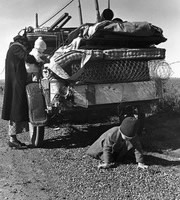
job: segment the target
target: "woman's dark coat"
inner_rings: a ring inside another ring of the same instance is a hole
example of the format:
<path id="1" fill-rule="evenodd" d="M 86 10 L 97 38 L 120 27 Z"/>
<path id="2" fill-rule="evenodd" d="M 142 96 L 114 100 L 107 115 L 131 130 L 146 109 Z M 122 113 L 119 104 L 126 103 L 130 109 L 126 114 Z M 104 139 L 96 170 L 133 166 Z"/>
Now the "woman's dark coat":
<path id="1" fill-rule="evenodd" d="M 4 97 L 2 113 L 2 119 L 6 120 L 10 120 L 16 122 L 28 121 L 28 109 L 26 93 L 26 85 L 27 75 L 25 65 L 26 51 L 24 47 L 24 46 L 19 43 L 15 42 L 10 46 L 6 56 L 5 67 L 5 84 Z"/>

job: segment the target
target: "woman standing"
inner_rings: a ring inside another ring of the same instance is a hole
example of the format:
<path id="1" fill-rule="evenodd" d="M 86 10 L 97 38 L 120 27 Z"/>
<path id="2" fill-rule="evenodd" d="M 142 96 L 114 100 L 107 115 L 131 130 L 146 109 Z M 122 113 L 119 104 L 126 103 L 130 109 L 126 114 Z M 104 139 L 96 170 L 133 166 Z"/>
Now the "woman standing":
<path id="1" fill-rule="evenodd" d="M 28 40 L 26 36 L 18 35 L 12 39 L 15 41 L 11 43 L 9 48 L 7 52 L 5 63 L 5 85 L 3 105 L 2 112 L 2 119 L 9 121 L 9 130 L 8 128 L 9 141 L 8 146 L 19 149 L 28 147 L 25 144 L 20 142 L 17 138 L 17 133 L 22 133 L 24 129 L 28 131 L 28 107 L 26 93 L 26 87 L 27 75 L 25 65 L 25 61 L 31 63 L 35 62 L 35 57 L 28 55 L 28 49 L 29 45 Z"/>

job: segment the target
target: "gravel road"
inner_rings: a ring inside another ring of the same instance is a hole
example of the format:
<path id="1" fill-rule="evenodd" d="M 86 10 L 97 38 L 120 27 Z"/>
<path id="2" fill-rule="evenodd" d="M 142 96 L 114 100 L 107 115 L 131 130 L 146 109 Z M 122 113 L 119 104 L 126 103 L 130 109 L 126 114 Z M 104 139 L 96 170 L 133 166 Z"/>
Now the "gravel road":
<path id="1" fill-rule="evenodd" d="M 86 156 L 85 153 L 90 144 L 105 130 L 109 128 L 108 126 L 76 125 L 63 125 L 58 131 L 51 128 L 46 128 L 45 133 L 45 140 L 42 148 L 31 148 L 24 150 L 11 150 L 7 145 L 7 122 L 0 120 L 0 130 L 1 128 L 0 142 L 0 200 L 61 200 L 65 199 L 70 200 L 157 200 L 180 200 L 180 155 L 178 147 L 173 145 L 173 140 L 162 138 L 160 133 L 170 131 L 171 135 L 176 135 L 176 145 L 180 140 L 180 122 L 180 116 L 172 119 L 161 120 L 161 126 L 152 126 L 152 121 L 146 123 L 151 126 L 151 131 L 149 135 L 145 134 L 144 139 L 144 146 L 146 150 L 145 160 L 150 165 L 148 170 L 138 170 L 135 163 L 129 160 L 112 169 L 104 170 L 97 170 L 98 161 Z M 29 142 L 29 136 L 27 132 L 19 137 L 23 142 Z M 162 140 L 153 142 L 153 133 L 159 133 Z M 177 124 L 172 129 L 170 125 Z M 156 119 L 154 124 L 158 124 Z"/>

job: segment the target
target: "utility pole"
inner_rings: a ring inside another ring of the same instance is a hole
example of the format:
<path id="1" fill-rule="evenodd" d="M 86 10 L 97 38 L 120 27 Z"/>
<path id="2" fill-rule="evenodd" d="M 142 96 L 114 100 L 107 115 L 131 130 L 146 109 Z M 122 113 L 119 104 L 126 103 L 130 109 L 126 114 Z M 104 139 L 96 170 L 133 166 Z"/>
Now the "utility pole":
<path id="1" fill-rule="evenodd" d="M 36 24 L 36 28 L 38 28 L 38 15 L 37 12 L 35 17 L 37 18 L 35 18 Z"/>
<path id="2" fill-rule="evenodd" d="M 97 22 L 101 21 L 100 20 L 100 16 L 99 7 L 98 0 L 95 0 L 95 3 L 97 15 Z"/>
<path id="3" fill-rule="evenodd" d="M 78 0 L 79 13 L 80 19 L 80 25 L 84 24 L 83 23 L 82 13 L 81 4 L 80 0 Z"/>
<path id="4" fill-rule="evenodd" d="M 110 0 L 108 0 L 108 9 L 110 9 Z"/>

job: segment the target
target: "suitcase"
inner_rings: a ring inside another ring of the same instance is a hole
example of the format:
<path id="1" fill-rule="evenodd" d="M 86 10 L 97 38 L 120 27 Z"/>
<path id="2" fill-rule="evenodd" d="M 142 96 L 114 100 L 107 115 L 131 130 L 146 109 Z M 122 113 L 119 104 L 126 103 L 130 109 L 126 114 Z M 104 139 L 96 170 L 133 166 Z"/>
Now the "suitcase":
<path id="1" fill-rule="evenodd" d="M 32 82 L 34 83 L 29 83 L 26 87 L 27 98 L 29 110 L 29 117 L 30 123 L 34 126 L 43 126 L 46 124 L 47 120 L 46 106 L 44 97 L 42 89 L 40 84 L 36 82 Z"/>

